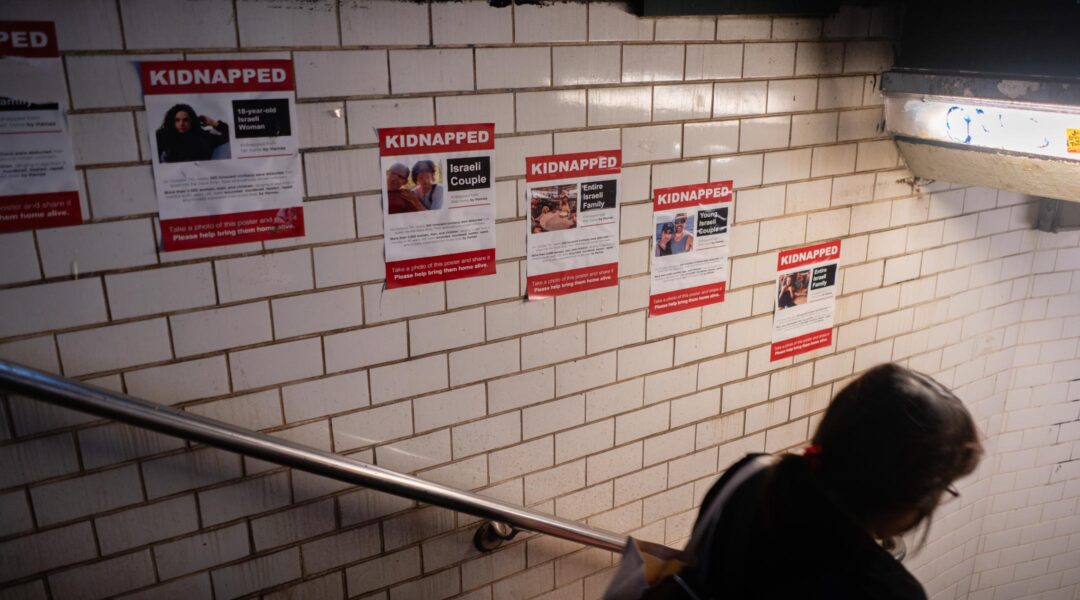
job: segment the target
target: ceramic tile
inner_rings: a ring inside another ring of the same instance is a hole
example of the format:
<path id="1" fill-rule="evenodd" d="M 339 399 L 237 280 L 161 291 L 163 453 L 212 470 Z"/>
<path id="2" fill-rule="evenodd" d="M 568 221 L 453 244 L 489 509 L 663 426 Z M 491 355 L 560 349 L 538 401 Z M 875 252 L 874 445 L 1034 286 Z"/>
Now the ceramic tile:
<path id="1" fill-rule="evenodd" d="M 601 46 L 559 46 L 552 48 L 554 84 L 558 86 L 569 85 L 580 85 L 610 83 L 618 83 L 621 79 L 621 47 L 617 45 L 605 45 Z"/>
<path id="2" fill-rule="evenodd" d="M 732 83 L 718 83 L 714 85 L 713 117 L 735 116 L 764 114 L 766 110 L 767 90 L 767 82 L 734 82 Z"/>
<path id="3" fill-rule="evenodd" d="M 651 118 L 652 92 L 651 87 L 624 87 L 622 88 L 596 88 L 588 90 L 588 126 L 648 122 Z"/>
<path id="4" fill-rule="evenodd" d="M 708 118 L 711 114 L 713 86 L 707 83 L 701 84 L 689 84 L 669 86 L 658 86 L 654 87 L 653 108 L 653 121 L 666 121 Z"/>
<path id="5" fill-rule="evenodd" d="M 743 62 L 743 44 L 691 44 L 686 47 L 686 80 L 707 79 L 733 79 L 741 77 Z"/>
<path id="6" fill-rule="evenodd" d="M 684 125 L 684 156 L 689 157 L 732 153 L 738 150 L 739 120 L 723 121 L 702 123 L 688 123 Z"/>
<path id="7" fill-rule="evenodd" d="M 683 60 L 685 51 L 683 45 L 625 45 L 623 49 L 623 82 L 640 82 L 682 80 L 683 76 Z"/>

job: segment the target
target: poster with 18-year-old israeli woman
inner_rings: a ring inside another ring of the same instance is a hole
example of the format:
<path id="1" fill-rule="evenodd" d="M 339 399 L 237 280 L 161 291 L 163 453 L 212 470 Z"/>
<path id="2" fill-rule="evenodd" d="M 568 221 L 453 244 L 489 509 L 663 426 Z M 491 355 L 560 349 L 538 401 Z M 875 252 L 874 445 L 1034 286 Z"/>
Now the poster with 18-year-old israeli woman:
<path id="1" fill-rule="evenodd" d="M 219 61 L 151 61 L 140 64 L 147 119 L 151 130 L 149 140 L 161 225 L 161 243 L 166 252 L 303 236 L 305 231 L 293 68 L 291 60 L 223 60 Z"/>

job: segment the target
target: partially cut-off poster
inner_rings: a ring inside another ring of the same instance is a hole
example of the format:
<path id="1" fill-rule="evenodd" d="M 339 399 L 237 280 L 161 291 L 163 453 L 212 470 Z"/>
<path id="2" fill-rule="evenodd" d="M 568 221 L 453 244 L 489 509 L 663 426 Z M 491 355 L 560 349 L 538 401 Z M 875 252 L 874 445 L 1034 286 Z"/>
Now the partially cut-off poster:
<path id="1" fill-rule="evenodd" d="M 496 273 L 495 248 L 494 123 L 394 128 L 379 129 L 381 167 L 383 175 L 383 200 L 386 273 L 386 288 L 395 288 L 492 274 Z"/>
<path id="2" fill-rule="evenodd" d="M 832 342 L 832 326 L 834 321 L 837 271 L 840 255 L 841 241 L 836 240 L 780 252 L 778 258 L 776 289 L 776 298 L 770 359 L 777 360 L 829 346 Z"/>
<path id="3" fill-rule="evenodd" d="M 67 95 L 54 24 L 50 22 L 22 22 L 0 21 L 0 233 L 78 224 L 82 218 L 72 147 L 65 116 Z"/>
<path id="4" fill-rule="evenodd" d="M 621 150 L 602 151 L 526 158 L 527 260 L 527 287 L 530 300 L 617 285 L 618 275 Z"/>
<path id="5" fill-rule="evenodd" d="M 729 251 L 729 215 L 732 204 L 732 181 L 717 182 L 658 189 L 654 191 L 653 210 L 654 238 L 651 273 L 650 315 L 660 315 L 721 302 L 724 298 L 727 279 L 727 262 Z"/>
<path id="6" fill-rule="evenodd" d="M 158 198 L 163 250 L 173 251 L 302 236 L 304 232 L 303 198 L 295 101 L 295 88 L 292 60 L 245 60 L 241 61 L 150 61 L 140 64 L 156 190 Z"/>

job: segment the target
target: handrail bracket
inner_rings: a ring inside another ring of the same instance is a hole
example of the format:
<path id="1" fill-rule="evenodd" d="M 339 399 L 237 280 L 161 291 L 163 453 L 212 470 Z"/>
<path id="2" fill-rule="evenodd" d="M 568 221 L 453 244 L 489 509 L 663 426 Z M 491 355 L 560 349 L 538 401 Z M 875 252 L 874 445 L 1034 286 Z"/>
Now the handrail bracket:
<path id="1" fill-rule="evenodd" d="M 512 540 L 517 534 L 520 531 L 513 526 L 503 522 L 489 520 L 482 523 L 477 529 L 473 538 L 473 544 L 475 548 L 481 552 L 489 552 L 499 547 L 505 542 Z"/>

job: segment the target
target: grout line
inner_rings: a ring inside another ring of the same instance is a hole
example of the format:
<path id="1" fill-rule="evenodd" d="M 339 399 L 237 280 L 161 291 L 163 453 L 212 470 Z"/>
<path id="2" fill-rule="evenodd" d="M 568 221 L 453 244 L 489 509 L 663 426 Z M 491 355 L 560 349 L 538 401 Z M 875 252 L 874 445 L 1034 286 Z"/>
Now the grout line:
<path id="1" fill-rule="evenodd" d="M 427 10 L 428 45 L 435 48 L 434 31 L 434 27 L 433 8 L 431 0 L 426 0 Z"/>
<path id="2" fill-rule="evenodd" d="M 122 4 L 122 0 L 115 0 L 114 4 L 116 9 L 115 12 L 117 19 L 121 41 L 122 52 L 128 49 L 128 44 L 126 38 L 127 33 L 125 29 L 123 15 Z"/>
<path id="3" fill-rule="evenodd" d="M 238 0 L 232 0 L 231 5 L 232 15 L 231 15 L 233 23 L 236 47 L 235 45 L 235 51 L 239 52 L 250 51 L 249 49 L 243 48 L 239 25 L 240 17 L 238 9 Z M 231 48 L 227 48 L 226 51 L 234 49 Z"/>
<path id="4" fill-rule="evenodd" d="M 338 47 L 343 47 L 344 45 L 343 30 L 341 14 L 341 0 L 334 0 L 333 4 L 334 18 L 336 29 Z"/>

